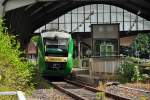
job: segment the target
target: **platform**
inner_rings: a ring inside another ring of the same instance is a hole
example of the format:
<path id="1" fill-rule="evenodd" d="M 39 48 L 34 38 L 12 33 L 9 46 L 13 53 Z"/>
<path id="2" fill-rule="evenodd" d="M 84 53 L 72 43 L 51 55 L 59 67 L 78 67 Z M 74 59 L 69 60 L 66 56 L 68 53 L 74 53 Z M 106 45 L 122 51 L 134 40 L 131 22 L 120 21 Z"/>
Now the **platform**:
<path id="1" fill-rule="evenodd" d="M 76 79 L 77 80 L 88 83 L 89 84 L 93 85 L 93 84 L 96 85 L 94 84 L 98 84 L 99 81 L 109 81 L 113 80 L 114 81 L 115 80 L 114 77 L 116 75 L 108 73 L 103 74 L 105 73 L 93 73 L 91 76 L 88 69 L 86 69 L 74 68 L 73 71 L 75 75 Z"/>

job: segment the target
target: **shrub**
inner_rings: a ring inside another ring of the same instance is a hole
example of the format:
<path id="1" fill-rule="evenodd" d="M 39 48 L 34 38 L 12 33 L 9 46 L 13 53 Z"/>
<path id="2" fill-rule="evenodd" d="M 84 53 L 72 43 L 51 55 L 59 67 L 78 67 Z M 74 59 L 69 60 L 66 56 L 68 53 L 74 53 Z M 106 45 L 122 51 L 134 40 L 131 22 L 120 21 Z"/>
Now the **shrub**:
<path id="1" fill-rule="evenodd" d="M 138 59 L 134 58 L 136 59 L 128 57 L 126 59 L 125 57 L 124 63 L 120 64 L 120 66 L 118 70 L 118 77 L 120 82 L 122 83 L 129 82 L 133 82 L 142 80 L 141 77 L 142 79 L 139 69 L 138 64 L 136 60 Z"/>
<path id="2" fill-rule="evenodd" d="M 142 75 L 143 82 L 144 81 L 146 81 L 150 79 L 150 60 L 144 60 L 139 66 L 140 72 Z"/>
<path id="3" fill-rule="evenodd" d="M 3 21 L 4 20 L 0 19 L 0 91 L 18 91 L 16 90 L 26 91 L 33 88 L 32 78 L 34 69 L 34 66 L 26 61 L 23 57 L 21 57 L 19 56 L 23 53 L 20 51 L 19 50 L 20 46 L 18 42 L 16 40 L 14 36 L 10 36 L 6 31 L 6 28 L 3 27 Z"/>
<path id="4" fill-rule="evenodd" d="M 149 46 L 150 40 L 150 35 L 149 34 L 139 33 L 134 41 L 131 45 L 131 48 L 133 48 L 135 54 L 136 51 L 139 51 L 139 57 L 142 58 L 149 58 L 150 52 L 150 44 Z"/>

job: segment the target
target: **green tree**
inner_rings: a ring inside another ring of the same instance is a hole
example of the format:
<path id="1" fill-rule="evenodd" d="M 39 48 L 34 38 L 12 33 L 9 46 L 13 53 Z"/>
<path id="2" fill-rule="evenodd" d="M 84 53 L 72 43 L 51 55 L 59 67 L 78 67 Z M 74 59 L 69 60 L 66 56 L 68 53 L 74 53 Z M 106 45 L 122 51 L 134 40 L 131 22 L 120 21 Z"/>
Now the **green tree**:
<path id="1" fill-rule="evenodd" d="M 148 54 L 149 56 L 150 52 L 150 44 L 149 46 L 150 40 L 150 35 L 148 34 L 147 34 L 142 33 L 138 34 L 135 40 L 132 44 L 131 46 L 133 49 L 135 54 L 136 51 L 139 51 L 140 55 L 144 55 L 143 54 L 147 55 Z"/>
<path id="2" fill-rule="evenodd" d="M 39 36 L 33 36 L 31 39 L 32 42 L 37 43 L 38 42 Z"/>

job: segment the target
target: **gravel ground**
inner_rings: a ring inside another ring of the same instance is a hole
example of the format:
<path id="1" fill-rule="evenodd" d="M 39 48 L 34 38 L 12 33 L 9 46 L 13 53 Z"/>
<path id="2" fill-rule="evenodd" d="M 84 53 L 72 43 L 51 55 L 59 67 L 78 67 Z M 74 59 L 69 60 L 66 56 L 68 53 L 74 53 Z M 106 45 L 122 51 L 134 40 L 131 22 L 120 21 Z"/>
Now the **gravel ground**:
<path id="1" fill-rule="evenodd" d="M 37 89 L 39 90 L 35 90 L 32 95 L 32 96 L 27 98 L 27 100 L 74 100 L 74 99 L 63 93 L 55 89 Z"/>
<path id="2" fill-rule="evenodd" d="M 138 91 L 128 89 L 124 88 L 119 88 L 118 86 L 112 85 L 114 86 L 108 86 L 106 87 L 106 91 L 111 93 L 115 94 L 129 98 L 132 98 L 134 100 L 150 100 L 150 93 L 145 93 Z M 146 99 L 137 99 L 139 96 L 140 98 L 143 97 Z"/>
<path id="3" fill-rule="evenodd" d="M 133 84 L 129 83 L 124 85 L 126 86 L 134 88 L 141 89 L 148 91 L 150 91 L 150 83 L 145 83 L 147 84 L 141 83 L 135 83 Z"/>

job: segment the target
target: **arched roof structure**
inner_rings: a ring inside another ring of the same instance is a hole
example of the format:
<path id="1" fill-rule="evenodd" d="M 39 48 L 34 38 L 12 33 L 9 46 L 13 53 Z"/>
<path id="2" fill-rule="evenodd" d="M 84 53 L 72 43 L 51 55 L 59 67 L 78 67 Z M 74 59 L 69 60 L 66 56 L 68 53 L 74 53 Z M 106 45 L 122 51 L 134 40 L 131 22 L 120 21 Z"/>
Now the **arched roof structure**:
<path id="1" fill-rule="evenodd" d="M 49 22 L 68 12 L 69 11 L 78 7 L 90 4 L 107 4 L 112 5 L 128 10 L 128 11 L 133 13 L 136 14 L 140 11 L 140 16 L 148 20 L 150 20 L 150 12 L 149 14 L 150 8 L 150 1 L 148 0 L 20 0 L 1 0 L 2 4 L 4 7 L 3 9 L 5 13 L 6 24 L 8 28 L 9 28 L 11 32 L 16 34 L 20 34 L 21 40 L 23 39 L 26 43 L 30 35 L 31 34 L 37 29 Z"/>

